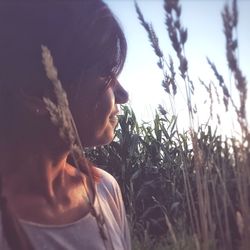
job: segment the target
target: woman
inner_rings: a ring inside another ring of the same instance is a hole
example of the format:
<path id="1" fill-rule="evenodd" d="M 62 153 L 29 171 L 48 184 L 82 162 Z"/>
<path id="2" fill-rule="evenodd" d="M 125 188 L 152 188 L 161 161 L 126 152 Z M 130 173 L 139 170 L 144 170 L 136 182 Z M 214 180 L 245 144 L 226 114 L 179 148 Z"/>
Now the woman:
<path id="1" fill-rule="evenodd" d="M 81 1 L 6 1 L 0 0 L 0 113 L 1 117 L 0 130 L 1 215 L 0 224 L 0 249 L 114 249 L 131 249 L 127 221 L 119 187 L 113 177 L 104 171 L 93 166 L 83 157 L 79 157 L 76 161 L 80 166 L 82 173 L 77 172 L 74 164 L 70 164 L 70 144 L 51 120 L 50 114 L 43 98 L 58 102 L 51 83 L 46 76 L 41 54 L 41 46 L 45 45 L 51 52 L 60 79 L 68 97 L 70 107 L 83 147 L 89 147 L 103 145 L 111 142 L 114 136 L 114 130 L 117 124 L 118 105 L 128 102 L 128 95 L 117 80 L 124 63 L 126 54 L 126 42 L 123 32 L 109 9 L 101 0 Z"/>

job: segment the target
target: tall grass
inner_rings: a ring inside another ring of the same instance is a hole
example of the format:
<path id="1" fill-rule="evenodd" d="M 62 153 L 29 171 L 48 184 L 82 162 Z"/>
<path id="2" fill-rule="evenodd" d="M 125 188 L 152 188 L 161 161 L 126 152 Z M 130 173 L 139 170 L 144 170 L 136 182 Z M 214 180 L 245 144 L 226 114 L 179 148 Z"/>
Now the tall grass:
<path id="1" fill-rule="evenodd" d="M 167 113 L 162 106 L 156 114 L 153 123 L 147 123 L 139 124 L 132 110 L 127 107 L 123 107 L 124 113 L 121 117 L 115 140 L 112 144 L 88 152 L 89 157 L 99 165 L 107 168 L 117 179 L 121 186 L 131 226 L 134 241 L 134 249 L 222 249 L 233 250 L 237 249 L 246 250 L 250 248 L 250 175 L 249 171 L 250 151 L 249 147 L 250 140 L 246 112 L 247 82 L 239 67 L 237 56 L 237 29 L 238 17 L 237 1 L 233 0 L 231 6 L 225 5 L 222 14 L 226 44 L 226 56 L 235 87 L 239 95 L 239 105 L 237 106 L 223 78 L 212 61 L 208 58 L 208 63 L 218 82 L 208 84 L 201 79 L 199 83 L 204 87 L 210 99 L 210 116 L 213 116 L 213 94 L 218 99 L 222 98 L 226 111 L 235 112 L 241 131 L 241 137 L 225 137 L 221 135 L 208 124 L 195 128 L 195 121 L 198 116 L 193 99 L 195 89 L 193 82 L 190 78 L 188 60 L 185 55 L 185 45 L 188 36 L 187 29 L 181 24 L 181 7 L 178 0 L 164 0 L 164 6 L 166 17 L 165 23 L 167 32 L 178 62 L 178 73 L 172 58 L 167 59 L 159 46 L 158 38 L 152 25 L 146 22 L 138 5 L 135 5 L 139 20 L 147 33 L 151 44 L 158 59 L 157 65 L 163 72 L 163 88 L 168 93 L 172 107 L 172 115 Z M 186 100 L 190 129 L 184 133 L 179 131 L 175 110 L 175 99 L 180 83 L 180 78 L 186 93 Z M 223 126 L 223 121 L 219 121 L 217 126 Z"/>

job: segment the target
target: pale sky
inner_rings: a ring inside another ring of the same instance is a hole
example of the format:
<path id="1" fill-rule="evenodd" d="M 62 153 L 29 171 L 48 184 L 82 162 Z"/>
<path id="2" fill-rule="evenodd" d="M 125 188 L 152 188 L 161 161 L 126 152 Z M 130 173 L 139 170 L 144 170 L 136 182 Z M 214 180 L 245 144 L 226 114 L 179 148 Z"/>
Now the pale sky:
<path id="1" fill-rule="evenodd" d="M 152 119 L 154 111 L 159 104 L 163 104 L 166 108 L 170 110 L 168 99 L 168 95 L 163 91 L 161 84 L 162 79 L 162 74 L 156 65 L 157 59 L 148 41 L 147 35 L 143 28 L 140 24 L 135 11 L 133 0 L 104 0 L 119 19 L 125 33 L 128 44 L 128 54 L 126 63 L 123 71 L 120 77 L 120 81 L 130 94 L 130 103 L 136 114 L 139 120 L 147 121 Z M 183 26 L 188 28 L 188 39 L 185 49 L 186 55 L 189 60 L 189 73 L 195 85 L 196 91 L 196 103 L 200 113 L 199 122 L 203 123 L 207 120 L 208 114 L 208 103 L 204 103 L 208 97 L 198 83 L 198 78 L 208 82 L 213 79 L 213 75 L 206 61 L 207 55 L 215 64 L 224 77 L 229 83 L 230 77 L 228 73 L 227 64 L 225 56 L 225 42 L 221 14 L 224 4 L 232 1 L 216 0 L 183 0 L 179 2 L 182 6 L 182 14 L 181 18 Z M 176 57 L 168 37 L 164 23 L 164 19 L 163 0 L 137 0 L 146 20 L 152 22 L 159 39 L 160 45 L 167 59 L 169 54 L 173 57 Z M 250 77 L 250 65 L 249 61 L 250 55 L 250 0 L 238 0 L 239 14 L 238 35 L 240 67 L 249 81 Z M 187 118 L 187 111 L 185 101 L 180 95 L 176 100 L 176 111 L 180 119 L 185 123 Z M 184 85 L 180 81 L 179 93 L 182 92 L 185 96 Z M 222 106 L 221 108 L 217 107 L 217 109 L 221 109 L 220 113 L 225 113 Z M 230 113 L 229 115 L 224 119 L 230 119 Z M 233 87 L 227 86 L 234 92 Z M 175 69 L 178 70 L 178 64 Z"/>

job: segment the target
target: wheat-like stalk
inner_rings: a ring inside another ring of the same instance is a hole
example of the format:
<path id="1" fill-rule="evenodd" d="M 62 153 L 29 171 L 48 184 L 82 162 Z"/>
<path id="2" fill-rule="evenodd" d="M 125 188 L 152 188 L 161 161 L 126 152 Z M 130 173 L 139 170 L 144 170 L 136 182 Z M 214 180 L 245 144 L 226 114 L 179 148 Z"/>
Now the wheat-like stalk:
<path id="1" fill-rule="evenodd" d="M 70 110 L 66 92 L 63 88 L 61 82 L 58 78 L 58 73 L 56 68 L 53 62 L 53 58 L 50 51 L 46 46 L 42 45 L 41 47 L 42 51 L 42 62 L 44 66 L 45 71 L 48 78 L 51 82 L 54 88 L 54 92 L 56 99 L 57 104 L 48 98 L 44 97 L 43 99 L 47 109 L 50 115 L 50 118 L 53 124 L 58 127 L 60 137 L 68 143 L 70 147 L 70 152 L 73 158 L 79 176 L 81 176 L 81 168 L 79 163 L 79 159 L 85 159 L 83 148 L 72 114 Z M 99 230 L 102 239 L 105 247 L 107 250 L 107 245 L 106 241 L 108 238 L 108 236 L 112 246 L 112 243 L 109 232 L 105 233 L 104 226 L 105 222 L 103 213 L 102 209 L 100 205 L 99 199 L 96 193 L 93 177 L 88 164 L 86 164 L 86 170 L 89 177 L 90 183 L 90 187 L 97 199 L 100 210 L 100 214 L 97 213 L 93 203 L 88 192 L 83 179 L 82 180 L 84 191 L 86 192 L 88 200 L 92 215 L 95 217 Z"/>
<path id="2" fill-rule="evenodd" d="M 72 125 L 72 117 L 71 113 L 69 109 L 69 105 L 66 93 L 64 90 L 60 81 L 58 78 L 58 74 L 57 70 L 54 66 L 52 57 L 50 52 L 47 47 L 42 45 L 42 61 L 45 68 L 46 74 L 48 78 L 52 83 L 54 88 L 54 92 L 56 97 L 57 103 L 55 103 L 48 98 L 44 96 L 43 100 L 50 115 L 50 118 L 53 124 L 59 128 L 59 133 L 61 138 L 65 140 L 70 145 L 70 149 L 72 150 L 76 140 L 76 135 L 74 129 Z"/>

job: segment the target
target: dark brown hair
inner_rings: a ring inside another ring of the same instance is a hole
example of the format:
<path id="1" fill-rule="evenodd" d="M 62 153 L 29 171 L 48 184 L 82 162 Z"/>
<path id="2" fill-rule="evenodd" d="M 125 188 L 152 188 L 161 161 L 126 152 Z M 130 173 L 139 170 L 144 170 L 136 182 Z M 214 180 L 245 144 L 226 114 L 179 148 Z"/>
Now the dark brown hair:
<path id="1" fill-rule="evenodd" d="M 0 140 L 1 148 L 5 147 L 5 143 L 14 143 L 19 136 L 21 141 L 32 133 L 31 137 L 34 144 L 41 129 L 48 129 L 47 121 L 42 125 L 41 121 L 37 122 L 30 118 L 25 116 L 25 107 L 20 101 L 20 93 L 38 97 L 53 96 L 51 84 L 46 77 L 41 61 L 41 45 L 45 45 L 50 49 L 61 80 L 70 100 L 76 95 L 79 84 L 85 84 L 85 79 L 119 74 L 124 64 L 127 49 L 125 37 L 117 21 L 107 6 L 100 0 L 82 0 L 74 1 L 56 0 L 52 1 L 18 0 L 0 0 L 0 116 L 5 118 L 0 122 Z M 18 220 L 8 207 L 7 199 L 0 194 L 0 205 L 4 235 L 11 249 L 33 249 L 20 226 Z M 26 127 L 25 131 L 19 128 Z M 32 125 L 32 129 L 26 128 Z"/>

